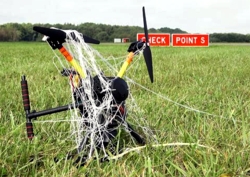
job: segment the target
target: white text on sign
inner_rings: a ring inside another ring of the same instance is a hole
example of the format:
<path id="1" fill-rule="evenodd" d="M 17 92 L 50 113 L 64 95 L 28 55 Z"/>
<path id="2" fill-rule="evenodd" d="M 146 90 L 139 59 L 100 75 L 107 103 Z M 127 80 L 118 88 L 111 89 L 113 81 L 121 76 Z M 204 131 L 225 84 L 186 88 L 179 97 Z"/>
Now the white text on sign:
<path id="1" fill-rule="evenodd" d="M 204 47 L 209 46 L 209 35 L 207 34 L 172 34 L 172 44 L 173 46 L 177 46 L 182 47 L 182 46 L 199 47 Z"/>
<path id="2" fill-rule="evenodd" d="M 168 33 L 150 33 L 148 34 L 149 38 L 149 42 L 150 46 L 170 46 L 170 34 Z M 137 40 L 145 40 L 145 38 L 144 33 L 138 33 L 137 36 Z"/>
<path id="3" fill-rule="evenodd" d="M 195 37 L 177 37 L 176 42 L 177 43 L 181 42 L 183 44 L 187 44 L 185 43 L 190 44 L 197 44 L 197 39 L 199 38 Z M 204 37 L 201 37 L 200 42 L 202 44 L 204 44 L 206 42 Z"/>

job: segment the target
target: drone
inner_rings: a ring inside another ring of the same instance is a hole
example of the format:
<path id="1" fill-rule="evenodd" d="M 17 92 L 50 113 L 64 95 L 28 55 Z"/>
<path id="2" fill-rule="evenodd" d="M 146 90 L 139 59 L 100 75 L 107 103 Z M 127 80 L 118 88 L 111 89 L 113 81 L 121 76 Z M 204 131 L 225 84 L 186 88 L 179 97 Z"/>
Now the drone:
<path id="1" fill-rule="evenodd" d="M 35 120 L 39 117 L 75 109 L 79 112 L 79 116 L 83 118 L 89 117 L 89 112 L 87 111 L 91 105 L 86 104 L 90 99 L 94 101 L 94 106 L 97 107 L 101 105 L 107 96 L 107 92 L 111 93 L 112 98 L 109 104 L 111 105 L 102 110 L 98 115 L 98 126 L 105 124 L 105 131 L 102 131 L 95 134 L 97 138 L 94 141 L 95 149 L 99 150 L 107 147 L 113 138 L 117 136 L 118 132 L 118 128 L 121 124 L 125 128 L 136 141 L 139 145 L 145 145 L 146 143 L 145 139 L 134 129 L 126 119 L 127 115 L 126 100 L 129 94 L 129 88 L 127 83 L 123 78 L 128 66 L 132 63 L 134 56 L 138 54 L 138 51 L 142 51 L 151 82 L 153 83 L 153 76 L 152 55 L 149 44 L 148 32 L 146 19 L 145 8 L 142 8 L 145 38 L 140 39 L 139 41 L 133 42 L 129 45 L 127 52 L 128 52 L 127 57 L 116 76 L 105 76 L 105 74 L 97 75 L 92 75 L 87 70 L 83 70 L 77 61 L 63 45 L 66 42 L 68 35 L 76 42 L 80 39 L 73 33 L 68 34 L 63 30 L 55 28 L 50 28 L 38 26 L 34 26 L 33 30 L 45 36 L 45 39 L 53 50 L 59 50 L 60 52 L 72 67 L 73 68 L 65 68 L 61 71 L 61 75 L 64 76 L 69 77 L 72 84 L 73 92 L 73 103 L 40 111 L 31 110 L 28 85 L 25 74 L 21 78 L 21 86 L 23 105 L 26 117 L 26 126 L 27 136 L 29 140 L 32 140 L 35 136 L 33 128 L 33 120 Z M 87 142 L 91 141 L 91 135 L 86 130 L 84 137 L 78 145 L 77 149 L 78 153 L 84 150 Z M 85 43 L 98 44 L 101 42 L 81 34 L 82 37 Z M 84 121 L 82 126 L 86 129 L 93 128 L 92 122 Z M 84 87 L 84 83 L 87 78 L 90 86 L 91 93 L 87 94 L 86 88 Z M 108 91 L 102 88 L 102 81 L 105 81 L 109 85 Z M 94 150 L 92 149 L 91 155 Z"/>

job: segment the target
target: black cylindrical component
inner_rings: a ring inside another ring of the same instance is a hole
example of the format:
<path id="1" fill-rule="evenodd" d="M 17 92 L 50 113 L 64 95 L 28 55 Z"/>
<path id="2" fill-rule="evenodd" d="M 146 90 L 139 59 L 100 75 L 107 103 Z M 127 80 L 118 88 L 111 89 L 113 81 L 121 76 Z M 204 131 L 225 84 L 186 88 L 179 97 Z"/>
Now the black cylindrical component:
<path id="1" fill-rule="evenodd" d="M 32 122 L 26 122 L 26 125 L 27 135 L 30 140 L 32 140 L 33 136 L 34 138 L 33 126 Z"/>
<path id="2" fill-rule="evenodd" d="M 71 109 L 75 108 L 73 107 L 78 107 L 82 105 L 83 104 L 78 103 L 80 104 L 71 104 L 63 106 L 58 107 L 45 110 L 37 112 L 32 112 L 27 115 L 28 118 L 31 119 L 47 115 L 60 112 L 65 111 Z"/>
<path id="3" fill-rule="evenodd" d="M 30 112 L 30 102 L 29 97 L 28 84 L 26 79 L 25 76 L 22 76 L 21 79 L 21 86 L 22 94 L 23 104 L 26 115 L 26 127 L 27 135 L 30 140 L 32 140 L 34 136 L 33 127 L 33 123 L 32 125 L 31 119 L 28 118 L 28 116 Z"/>
<path id="4" fill-rule="evenodd" d="M 21 83 L 22 95 L 24 110 L 27 111 L 25 112 L 30 111 L 30 102 L 29 97 L 28 84 L 26 79 L 25 76 L 22 76 Z"/>

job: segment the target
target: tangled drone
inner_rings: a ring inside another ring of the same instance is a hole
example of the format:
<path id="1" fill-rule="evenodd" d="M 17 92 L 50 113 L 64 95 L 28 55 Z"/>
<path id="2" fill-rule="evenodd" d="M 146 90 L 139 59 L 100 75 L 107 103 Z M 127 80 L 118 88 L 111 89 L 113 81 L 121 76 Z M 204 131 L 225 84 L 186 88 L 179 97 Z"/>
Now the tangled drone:
<path id="1" fill-rule="evenodd" d="M 97 62 L 95 57 L 98 56 L 87 43 L 99 44 L 100 42 L 75 31 L 69 30 L 65 30 L 35 26 L 32 28 L 37 32 L 45 35 L 45 39 L 53 50 L 59 50 L 60 52 L 71 66 L 70 68 L 62 68 L 61 75 L 69 77 L 70 82 L 70 86 L 72 94 L 72 103 L 67 105 L 36 112 L 30 110 L 30 104 L 28 86 L 25 76 L 22 76 L 21 84 L 24 109 L 26 114 L 26 121 L 27 137 L 31 140 L 34 136 L 32 120 L 38 117 L 65 111 L 71 111 L 77 121 L 74 121 L 73 126 L 77 133 L 75 134 L 77 147 L 77 152 L 85 154 L 85 160 L 91 158 L 96 150 L 98 152 L 103 152 L 106 157 L 107 155 L 105 149 L 109 146 L 113 139 L 117 136 L 119 127 L 123 127 L 136 141 L 139 144 L 144 145 L 146 142 L 144 138 L 127 122 L 127 117 L 129 110 L 127 109 L 126 100 L 129 95 L 129 86 L 123 77 L 128 67 L 133 60 L 134 56 L 142 52 L 144 57 L 151 82 L 153 82 L 153 77 L 152 56 L 148 40 L 148 35 L 145 11 L 143 6 L 143 19 L 145 36 L 145 40 L 142 39 L 138 41 L 131 43 L 128 49 L 129 54 L 116 76 L 106 76 L 101 67 Z"/>

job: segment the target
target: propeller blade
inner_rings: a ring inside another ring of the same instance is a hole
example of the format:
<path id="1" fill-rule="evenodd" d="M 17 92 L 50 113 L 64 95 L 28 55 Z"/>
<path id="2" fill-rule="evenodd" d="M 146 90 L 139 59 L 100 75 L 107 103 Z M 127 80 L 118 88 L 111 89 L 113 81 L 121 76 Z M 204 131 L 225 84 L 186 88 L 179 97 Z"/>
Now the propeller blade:
<path id="1" fill-rule="evenodd" d="M 83 34 L 83 38 L 86 43 L 99 44 L 100 44 L 100 41 L 97 40 L 84 35 Z"/>
<path id="2" fill-rule="evenodd" d="M 145 48 L 143 53 L 144 57 L 146 63 L 149 76 L 152 83 L 153 83 L 153 74 L 152 59 L 152 55 L 150 47 L 147 47 Z"/>
<path id="3" fill-rule="evenodd" d="M 34 25 L 33 30 L 42 34 L 51 38 L 56 39 L 60 41 L 65 41 L 66 37 L 66 33 L 64 31 L 57 29 L 48 28 L 46 27 L 35 26 Z"/>
<path id="4" fill-rule="evenodd" d="M 148 38 L 148 34 L 147 23 L 146 18 L 145 7 L 143 7 L 143 18 L 144 32 L 145 36 L 147 45 L 148 45 L 149 39 Z"/>
<path id="5" fill-rule="evenodd" d="M 152 83 L 153 83 L 153 71 L 152 56 L 151 50 L 149 46 L 149 42 L 148 33 L 147 24 L 145 11 L 145 7 L 143 7 L 143 18 L 144 30 L 146 41 L 146 47 L 143 52 L 144 57 L 146 64 L 149 76 Z"/>
<path id="6" fill-rule="evenodd" d="M 61 42 L 65 42 L 66 37 L 66 33 L 62 30 L 58 29 L 50 28 L 35 26 L 34 25 L 33 30 L 38 32 L 46 36 L 48 36 L 53 39 L 55 39 Z M 84 35 L 82 35 L 85 42 L 88 43 L 98 44 L 101 42 L 97 40 Z M 73 35 L 72 36 L 74 39 Z"/>

